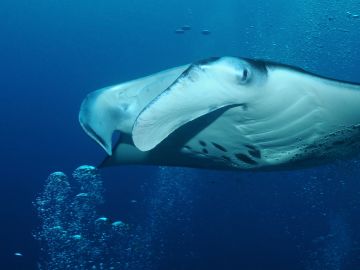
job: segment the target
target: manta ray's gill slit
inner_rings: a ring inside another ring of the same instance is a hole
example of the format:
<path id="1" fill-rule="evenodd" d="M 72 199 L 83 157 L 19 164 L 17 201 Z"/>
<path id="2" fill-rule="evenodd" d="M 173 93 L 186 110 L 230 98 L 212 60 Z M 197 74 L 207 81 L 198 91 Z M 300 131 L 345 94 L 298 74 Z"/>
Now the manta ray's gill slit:
<path id="1" fill-rule="evenodd" d="M 202 151 L 204 154 L 208 154 L 210 152 L 205 148 L 203 148 Z"/>
<path id="2" fill-rule="evenodd" d="M 201 140 L 199 140 L 199 144 L 204 147 L 208 146 L 207 145 L 207 143 Z"/>
<path id="3" fill-rule="evenodd" d="M 269 132 L 273 132 L 280 129 L 292 124 L 296 121 L 308 116 L 310 114 L 315 110 L 319 109 L 319 107 L 313 99 L 311 95 L 303 95 L 305 96 L 297 97 L 299 96 L 284 97 L 285 101 L 280 103 L 279 99 L 282 97 L 267 102 L 273 106 L 262 106 L 261 110 L 256 110 L 250 113 L 248 117 L 249 120 L 245 122 L 247 123 L 242 122 L 237 128 L 242 131 L 244 135 L 252 135 L 265 133 Z"/>
<path id="4" fill-rule="evenodd" d="M 308 145 L 312 143 L 321 136 L 317 133 L 317 125 L 314 125 L 309 127 L 305 128 L 300 132 L 288 135 L 289 136 L 283 136 L 276 139 L 258 142 L 259 146 L 262 148 L 292 148 L 296 146 L 296 145 L 300 146 L 301 145 Z"/>
<path id="5" fill-rule="evenodd" d="M 248 152 L 252 157 L 256 158 L 261 159 L 261 151 L 257 149 L 253 150 L 248 150 Z"/>
<path id="6" fill-rule="evenodd" d="M 246 155 L 241 153 L 237 153 L 236 155 L 235 153 L 235 157 L 239 160 L 247 164 L 252 165 L 257 165 L 258 163 Z"/>
<path id="7" fill-rule="evenodd" d="M 254 141 L 259 144 L 265 144 L 275 142 L 285 141 L 290 138 L 297 137 L 304 137 L 304 131 L 308 130 L 312 128 L 313 133 L 315 134 L 319 133 L 320 122 L 320 118 L 321 110 L 319 109 L 314 109 L 307 112 L 300 116 L 295 118 L 291 121 L 287 121 L 281 126 L 277 128 L 270 130 L 264 130 L 263 132 L 259 132 L 246 135 L 252 141 Z"/>

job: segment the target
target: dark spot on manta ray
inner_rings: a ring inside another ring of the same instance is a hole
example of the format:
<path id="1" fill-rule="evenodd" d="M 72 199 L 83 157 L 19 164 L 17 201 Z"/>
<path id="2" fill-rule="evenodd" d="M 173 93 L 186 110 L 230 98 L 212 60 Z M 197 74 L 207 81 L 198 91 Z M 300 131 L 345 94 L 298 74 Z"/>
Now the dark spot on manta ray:
<path id="1" fill-rule="evenodd" d="M 213 146 L 220 150 L 224 152 L 227 152 L 227 149 L 221 145 L 220 145 L 216 143 L 212 142 Z"/>
<path id="2" fill-rule="evenodd" d="M 255 150 L 251 149 L 253 150 L 248 150 L 248 152 L 251 156 L 259 159 L 261 158 L 261 154 L 260 150 L 256 149 Z"/>
<path id="3" fill-rule="evenodd" d="M 203 148 L 202 151 L 204 154 L 208 154 L 209 153 L 207 149 L 205 148 Z"/>
<path id="4" fill-rule="evenodd" d="M 207 145 L 206 142 L 202 141 L 203 140 L 199 140 L 199 144 L 204 147 L 208 146 Z"/>
<path id="5" fill-rule="evenodd" d="M 256 150 L 258 149 L 254 146 L 249 144 L 244 144 L 244 146 L 252 150 Z"/>
<path id="6" fill-rule="evenodd" d="M 257 165 L 257 162 L 253 160 L 246 155 L 241 153 L 237 153 L 239 154 L 235 154 L 235 157 L 241 161 L 248 164 L 253 165 Z"/>

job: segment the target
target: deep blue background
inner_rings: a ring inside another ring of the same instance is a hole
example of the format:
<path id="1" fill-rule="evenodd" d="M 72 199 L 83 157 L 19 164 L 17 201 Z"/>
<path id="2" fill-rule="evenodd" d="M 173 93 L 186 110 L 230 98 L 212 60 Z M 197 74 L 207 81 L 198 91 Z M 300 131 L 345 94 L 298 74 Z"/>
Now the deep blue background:
<path id="1" fill-rule="evenodd" d="M 80 103 L 87 93 L 96 89 L 211 56 L 229 55 L 264 58 L 296 65 L 326 76 L 360 82 L 360 18 L 350 17 L 347 12 L 360 14 L 359 1 L 289 1 L 285 0 L 265 1 L 225 0 L 221 1 L 157 0 L 88 1 L 2 0 L 0 4 L 0 125 L 1 129 L 0 236 L 0 269 L 35 269 L 39 249 L 31 234 L 37 224 L 37 218 L 31 203 L 40 191 L 47 176 L 51 171 L 60 170 L 69 173 L 81 164 L 97 164 L 104 156 L 103 151 L 82 132 L 77 117 Z M 184 205 L 192 210 L 185 214 L 180 200 L 171 212 L 189 216 L 187 230 L 191 230 L 182 246 L 176 233 L 182 229 L 174 221 L 167 224 L 169 244 L 165 252 L 167 256 L 158 267 L 164 269 L 336 269 L 360 269 L 359 220 L 360 189 L 358 164 L 354 160 L 311 170 L 276 173 L 226 173 L 185 170 L 182 189 L 194 199 Z M 134 221 L 146 212 L 146 206 L 139 204 L 136 210 L 128 201 L 133 198 L 142 201 L 140 188 L 149 181 L 156 181 L 158 169 L 129 167 L 104 170 L 107 203 L 102 211 Z M 175 35 L 173 30 L 184 24 L 191 24 L 192 30 L 183 35 Z M 213 33 L 208 36 L 200 35 L 201 29 L 208 29 Z M 12 256 L 17 251 L 24 252 L 24 258 Z"/>

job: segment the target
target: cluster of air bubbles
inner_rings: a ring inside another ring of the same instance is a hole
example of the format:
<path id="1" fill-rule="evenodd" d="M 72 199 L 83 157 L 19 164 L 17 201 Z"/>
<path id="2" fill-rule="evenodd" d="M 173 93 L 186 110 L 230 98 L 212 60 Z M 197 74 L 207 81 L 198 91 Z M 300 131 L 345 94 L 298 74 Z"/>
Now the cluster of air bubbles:
<path id="1" fill-rule="evenodd" d="M 163 251 L 174 246 L 188 246 L 191 244 L 185 242 L 190 240 L 192 235 L 190 223 L 192 211 L 193 186 L 196 175 L 193 171 L 181 168 L 177 168 L 159 167 L 157 173 L 156 178 L 151 189 L 149 191 L 150 193 L 146 202 L 148 206 L 148 216 L 146 225 L 149 229 L 154 248 L 157 254 L 154 263 L 158 263 L 165 255 Z M 183 237 L 176 239 L 170 235 L 180 235 Z"/>
<path id="2" fill-rule="evenodd" d="M 160 168 L 155 180 L 146 200 L 147 214 L 143 224 L 129 224 L 123 221 L 110 218 L 98 213 L 98 206 L 104 202 L 104 193 L 103 182 L 98 170 L 91 166 L 81 166 L 74 171 L 71 178 L 61 172 L 52 173 L 46 180 L 43 191 L 38 195 L 34 203 L 39 217 L 39 227 L 33 236 L 40 242 L 40 256 L 38 264 L 38 269 L 50 269 L 54 270 L 65 269 L 119 269 L 136 270 L 157 269 L 161 259 L 165 256 L 164 250 L 169 243 L 164 240 L 174 224 L 182 224 L 181 228 L 171 230 L 172 234 L 190 235 L 189 218 L 192 203 L 189 183 L 193 175 L 181 169 L 170 170 L 165 168 Z M 131 203 L 138 203 L 132 199 Z M 19 252 L 14 256 L 21 256 Z"/>
<path id="3" fill-rule="evenodd" d="M 50 269 L 54 270 L 63 269 L 146 269 L 147 262 L 144 258 L 148 247 L 143 247 L 144 235 L 139 228 L 133 227 L 121 221 L 112 221 L 106 217 L 98 215 L 97 208 L 103 201 L 104 190 L 101 177 L 97 169 L 91 166 L 81 166 L 74 171 L 70 180 L 63 172 L 52 173 L 47 179 L 43 190 L 37 197 L 34 203 L 40 220 L 40 226 L 33 236 L 40 242 L 41 250 L 41 255 L 39 263 L 39 269 Z"/>
<path id="4" fill-rule="evenodd" d="M 309 252 L 309 258 L 306 264 L 306 269 L 312 270 L 325 269 L 333 270 L 342 269 L 346 261 L 351 249 L 352 244 L 351 237 L 347 223 L 344 217 L 340 215 L 336 215 L 332 214 L 329 218 L 329 229 L 325 234 L 320 236 L 316 238 L 312 241 L 312 248 Z"/>
<path id="5" fill-rule="evenodd" d="M 306 249 L 303 245 L 300 251 L 304 253 L 306 258 L 304 261 L 305 269 L 309 270 L 330 269 L 345 269 L 350 260 L 349 259 L 359 248 L 358 242 L 356 241 L 351 228 L 353 226 L 352 215 L 357 212 L 359 208 L 358 204 L 359 170 L 359 165 L 358 159 L 353 160 L 338 161 L 325 167 L 311 171 L 311 175 L 303 172 L 299 172 L 299 188 L 296 192 L 296 196 L 299 196 L 305 207 L 305 211 L 296 214 L 296 218 L 301 221 L 310 221 L 315 224 L 319 220 L 322 227 L 313 230 L 317 233 L 310 243 L 307 237 L 311 234 L 301 236 L 297 235 L 296 237 L 306 244 Z M 289 229 L 294 230 L 295 226 Z"/>

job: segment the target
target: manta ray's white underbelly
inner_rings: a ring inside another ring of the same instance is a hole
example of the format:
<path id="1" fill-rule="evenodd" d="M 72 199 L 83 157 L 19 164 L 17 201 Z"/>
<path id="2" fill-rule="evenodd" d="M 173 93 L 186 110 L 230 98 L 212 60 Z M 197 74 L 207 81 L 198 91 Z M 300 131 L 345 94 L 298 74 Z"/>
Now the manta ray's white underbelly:
<path id="1" fill-rule="evenodd" d="M 360 125 L 344 123 L 339 125 L 339 120 L 334 121 L 336 112 L 322 105 L 314 94 L 302 94 L 298 96 L 294 95 L 286 97 L 286 102 L 278 102 L 274 99 L 248 107 L 240 106 L 228 110 L 224 114 L 186 143 L 182 150 L 182 153 L 204 159 L 211 159 L 223 164 L 223 166 L 244 169 L 252 169 L 276 166 L 301 165 L 305 166 L 322 163 L 329 159 L 346 156 L 359 147 L 359 139 Z"/>

